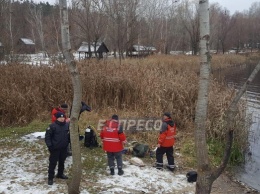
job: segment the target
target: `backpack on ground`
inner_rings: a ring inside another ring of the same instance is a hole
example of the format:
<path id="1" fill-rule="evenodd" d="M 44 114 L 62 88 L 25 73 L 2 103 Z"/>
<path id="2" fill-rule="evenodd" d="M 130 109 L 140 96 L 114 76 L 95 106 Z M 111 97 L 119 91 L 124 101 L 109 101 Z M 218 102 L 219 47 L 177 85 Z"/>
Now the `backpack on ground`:
<path id="1" fill-rule="evenodd" d="M 137 157 L 141 158 L 145 157 L 145 156 L 149 151 L 149 146 L 146 144 L 137 143 L 133 148 L 133 152 L 132 154 Z"/>
<path id="2" fill-rule="evenodd" d="M 84 146 L 87 147 L 98 147 L 99 145 L 98 143 L 96 134 L 92 126 L 88 126 L 85 131 L 85 135 Z"/>

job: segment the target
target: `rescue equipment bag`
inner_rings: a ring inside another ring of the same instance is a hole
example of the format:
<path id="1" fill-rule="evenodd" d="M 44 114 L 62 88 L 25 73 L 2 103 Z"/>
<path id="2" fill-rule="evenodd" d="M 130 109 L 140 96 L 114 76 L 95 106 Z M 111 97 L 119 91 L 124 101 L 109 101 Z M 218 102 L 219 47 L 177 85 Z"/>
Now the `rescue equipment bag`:
<path id="1" fill-rule="evenodd" d="M 98 143 L 96 134 L 92 126 L 88 126 L 85 131 L 85 135 L 84 146 L 87 147 L 98 147 L 99 145 Z"/>

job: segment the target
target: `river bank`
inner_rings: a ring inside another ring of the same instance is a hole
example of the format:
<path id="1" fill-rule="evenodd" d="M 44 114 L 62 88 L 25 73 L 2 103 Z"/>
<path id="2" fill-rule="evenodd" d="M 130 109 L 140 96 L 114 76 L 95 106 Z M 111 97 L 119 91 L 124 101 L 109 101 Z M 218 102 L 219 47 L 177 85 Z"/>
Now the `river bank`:
<path id="1" fill-rule="evenodd" d="M 84 129 L 90 124 L 96 126 L 100 119 L 107 119 L 114 113 L 118 114 L 121 118 L 138 118 L 155 117 L 159 119 L 163 111 L 171 111 L 178 127 L 178 135 L 182 131 L 186 133 L 183 135 L 183 139 L 187 139 L 187 133 L 193 133 L 194 125 L 194 116 L 195 104 L 197 97 L 197 88 L 198 78 L 196 73 L 199 65 L 197 58 L 193 57 L 172 58 L 171 56 L 157 58 L 149 58 L 139 61 L 125 61 L 123 65 L 110 62 L 95 62 L 88 61 L 81 66 L 83 89 L 84 92 L 83 99 L 93 107 L 93 112 L 81 116 L 81 122 L 80 124 L 81 134 L 84 134 Z M 71 89 L 67 81 L 69 77 L 64 78 L 67 72 L 65 68 L 57 66 L 50 70 L 41 67 L 33 68 L 23 67 L 26 69 L 6 66 L 6 71 L 5 75 L 15 75 L 14 77 L 7 76 L 2 82 L 8 84 L 2 86 L 4 91 L 7 92 L 2 94 L 3 108 L 7 113 L 2 120 L 5 126 L 18 124 L 20 122 L 29 122 L 36 118 L 49 120 L 50 108 L 58 105 L 58 103 L 65 102 L 71 103 Z M 231 94 L 227 89 L 214 83 L 210 97 L 209 112 L 210 123 L 212 129 L 219 129 L 219 123 L 221 123 L 222 113 L 229 103 Z M 28 167 L 23 162 L 37 156 L 32 164 L 37 161 L 43 171 L 39 175 L 39 169 L 33 174 L 41 176 L 33 184 L 39 188 L 46 188 L 46 171 L 48 152 L 42 144 L 44 153 L 38 153 L 37 145 L 31 149 L 37 153 L 32 156 L 25 158 L 18 153 L 15 157 L 10 151 L 10 162 L 21 159 L 21 163 L 12 169 L 19 169 L 19 167 Z M 97 177 L 95 176 L 101 172 L 95 170 L 104 168 L 105 162 L 99 160 L 105 158 L 101 154 L 99 158 L 95 157 L 97 153 L 93 153 L 89 156 L 85 152 L 84 163 L 86 159 L 92 160 L 83 167 L 86 169 L 83 180 L 88 180 L 82 184 L 88 189 L 89 184 L 100 189 L 107 189 L 100 186 L 96 181 L 89 178 Z M 232 180 L 223 175 L 219 179 L 214 182 L 212 192 L 225 193 L 239 193 L 249 192 L 244 187 L 236 184 L 237 182 Z M 145 143 L 149 143 L 152 148 L 157 144 L 158 133 L 152 133 L 149 131 L 136 133 L 129 131 L 129 140 L 139 140 Z M 187 149 L 180 153 L 188 154 L 182 157 L 194 157 L 194 143 L 192 134 L 187 144 L 177 143 L 178 149 Z M 169 185 L 174 190 L 172 182 L 176 181 L 175 177 L 180 173 L 184 182 L 187 169 L 182 172 L 176 172 L 170 179 Z M 11 136 L 20 134 L 21 128 L 15 130 L 5 130 L 7 134 L 12 131 Z M 211 156 L 215 157 L 218 153 L 222 154 L 219 145 L 215 145 L 215 150 L 220 152 L 211 152 Z M 14 177 L 10 182 L 19 182 L 15 177 L 17 172 L 13 172 L 9 174 Z M 194 191 L 195 184 L 193 184 L 186 193 L 192 194 Z M 48 82 L 55 76 L 57 78 L 55 84 Z M 189 167 L 194 167 L 195 162 L 191 160 Z M 160 182 L 160 176 L 157 175 L 155 183 Z M 142 180 L 142 176 L 138 174 L 137 180 Z M 33 109 L 35 104 L 42 109 Z M 245 136 L 238 141 L 240 146 Z M 31 168 L 25 169 L 20 168 L 22 171 L 26 170 L 31 171 Z M 163 174 L 153 171 L 155 174 L 163 176 Z M 227 64 L 227 62 L 220 61 L 219 64 Z M 26 148 L 25 153 L 32 151 Z M 14 87 L 10 87 L 10 83 L 14 83 Z M 33 115 L 28 109 L 35 111 Z M 15 145 L 14 151 L 20 146 Z M 22 75 L 19 80 L 16 75 Z M 99 110 L 109 110 L 105 113 Z M 35 84 L 31 84 L 31 80 L 34 80 Z M 159 185 L 158 188 L 164 188 L 164 186 Z M 16 69 L 20 69 L 18 73 L 15 72 Z M 67 185 L 63 182 L 65 190 Z M 1 147 L 2 151 L 7 147 Z M 213 162 L 218 161 L 214 157 Z M 93 170 L 97 174 L 91 174 Z M 32 184 L 28 179 L 28 185 Z M 120 185 L 116 185 L 116 188 L 120 188 Z M 35 130 L 35 126 L 33 129 L 26 132 Z M 17 88 L 17 92 L 12 88 Z M 26 91 L 21 90 L 26 87 Z M 91 166 L 92 164 L 101 166 Z M 1 169 L 6 169 L 4 165 Z M 133 173 L 129 169 L 128 173 Z M 239 57 L 234 56 L 235 60 Z M 169 172 L 166 172 L 168 178 Z M 23 184 L 23 178 L 20 186 Z M 44 79 L 38 80 L 39 77 Z M 14 103 L 6 103 L 10 101 Z M 108 175 L 103 175 L 103 178 Z"/>
<path id="2" fill-rule="evenodd" d="M 248 85 L 247 90 L 241 99 L 246 103 L 246 114 L 249 120 L 250 120 L 248 128 L 248 146 L 245 150 L 245 158 L 243 164 L 236 169 L 235 176 L 239 181 L 243 182 L 251 187 L 256 189 L 260 191 L 259 177 L 260 173 L 259 167 L 260 161 L 259 151 L 260 139 L 259 127 L 260 125 L 260 79 L 260 73 L 258 73 L 254 80 Z M 256 65 L 257 61 L 253 64 L 249 61 L 243 65 L 241 65 L 234 67 L 229 67 L 218 72 L 215 72 L 214 76 L 217 78 L 222 78 L 226 85 L 237 90 L 241 88 L 245 81 L 250 75 L 254 69 Z"/>
<path id="3" fill-rule="evenodd" d="M 182 165 L 182 161 L 186 159 L 176 153 L 176 160 L 178 167 L 174 173 L 166 170 L 159 171 L 152 167 L 153 158 L 146 158 L 144 168 L 129 164 L 130 155 L 124 155 L 124 168 L 125 174 L 121 176 L 116 175 L 111 177 L 106 169 L 105 156 L 104 152 L 99 148 L 94 149 L 82 148 L 83 175 L 81 185 L 81 194 L 91 194 L 95 193 L 104 194 L 133 193 L 137 194 L 145 193 L 150 194 L 154 193 L 177 194 L 195 194 L 195 183 L 188 183 L 185 177 L 188 168 Z M 44 141 L 44 132 L 37 132 L 11 141 L 0 139 L 0 147 L 3 151 L 0 155 L 0 193 L 6 194 L 21 193 L 26 193 L 30 194 L 37 193 L 43 194 L 50 193 L 67 193 L 67 181 L 55 180 L 54 186 L 47 186 L 47 179 L 48 153 Z M 223 173 L 213 184 L 211 194 L 224 194 L 231 193 L 235 194 L 252 193 L 259 193 L 248 188 L 230 177 L 227 173 Z M 71 178 L 70 170 L 72 163 L 72 157 L 67 157 L 65 165 L 66 173 Z M 20 145 L 18 149 L 16 145 Z M 90 166 L 92 164 L 97 166 Z M 91 164 L 91 159 L 93 159 Z"/>
<path id="4" fill-rule="evenodd" d="M 219 178 L 213 183 L 211 194 L 226 194 L 230 193 L 235 194 L 242 194 L 249 193 L 253 194 L 260 193 L 260 192 L 257 191 L 241 182 L 240 182 L 226 172 L 222 174 L 221 174 Z"/>

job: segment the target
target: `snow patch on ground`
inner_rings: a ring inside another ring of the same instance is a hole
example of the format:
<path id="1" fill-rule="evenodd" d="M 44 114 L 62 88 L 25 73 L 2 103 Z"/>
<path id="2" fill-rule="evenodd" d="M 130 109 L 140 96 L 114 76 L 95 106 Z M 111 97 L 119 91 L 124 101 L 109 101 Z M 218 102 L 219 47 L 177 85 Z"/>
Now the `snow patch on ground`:
<path id="1" fill-rule="evenodd" d="M 22 137 L 23 140 L 27 141 L 32 142 L 38 139 L 44 139 L 45 137 L 45 132 L 36 132 L 29 134 Z"/>
<path id="2" fill-rule="evenodd" d="M 179 174 L 175 174 L 169 171 L 165 170 L 164 171 L 158 170 L 152 167 L 144 166 L 146 167 L 140 167 L 132 165 L 128 162 L 124 162 L 125 167 L 124 168 L 124 175 L 122 176 L 114 175 L 116 176 L 109 176 L 105 177 L 101 176 L 99 182 L 107 188 L 106 193 L 110 193 L 119 192 L 120 189 L 123 189 L 124 193 L 132 193 L 132 191 L 138 191 L 142 193 L 176 193 L 177 190 L 182 191 L 186 189 L 191 191 L 195 188 L 193 184 L 188 183 L 185 175 Z M 195 192 L 180 192 L 183 193 L 191 194 Z"/>
<path id="3" fill-rule="evenodd" d="M 65 180 L 56 179 L 53 186 L 47 186 L 48 156 L 44 143 L 38 143 L 45 137 L 45 132 L 36 132 L 22 137 L 21 139 L 25 142 L 23 147 L 10 149 L 1 150 L 0 157 L 0 194 L 36 194 L 58 193 L 60 194 L 67 193 L 67 185 Z M 128 193 L 166 193 L 193 194 L 195 190 L 195 184 L 188 183 L 184 174 L 173 173 L 166 170 L 160 171 L 148 166 L 142 167 L 131 165 L 128 161 L 124 161 L 124 175 L 122 176 L 116 175 L 112 176 L 108 175 L 98 175 L 99 179 L 96 186 L 100 190 L 99 194 Z M 72 164 L 72 157 L 67 157 L 65 164 L 65 170 L 69 168 Z M 89 194 L 88 189 L 90 188 L 81 188 L 81 194 Z M 107 169 L 107 174 L 109 174 L 109 169 Z M 34 149 L 33 152 L 30 150 Z"/>
<path id="4" fill-rule="evenodd" d="M 0 172 L 0 193 L 9 194 L 36 194 L 34 193 L 41 194 L 45 194 L 51 191 L 55 192 L 59 190 L 60 185 L 56 184 L 51 187 L 47 186 L 47 176 L 48 158 L 41 160 L 38 159 L 39 155 L 28 152 L 25 154 L 24 148 L 19 148 L 14 150 L 5 150 L 0 155 L 6 155 L 1 157 Z M 71 165 L 71 160 L 69 157 L 66 162 L 66 166 Z"/>

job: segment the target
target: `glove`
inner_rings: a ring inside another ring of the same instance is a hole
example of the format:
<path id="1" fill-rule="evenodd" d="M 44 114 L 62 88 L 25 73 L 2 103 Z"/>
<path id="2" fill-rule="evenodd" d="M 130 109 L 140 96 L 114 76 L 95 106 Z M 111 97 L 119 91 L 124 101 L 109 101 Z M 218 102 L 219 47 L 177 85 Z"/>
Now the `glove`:
<path id="1" fill-rule="evenodd" d="M 49 146 L 48 149 L 50 152 L 54 150 L 52 146 Z"/>

